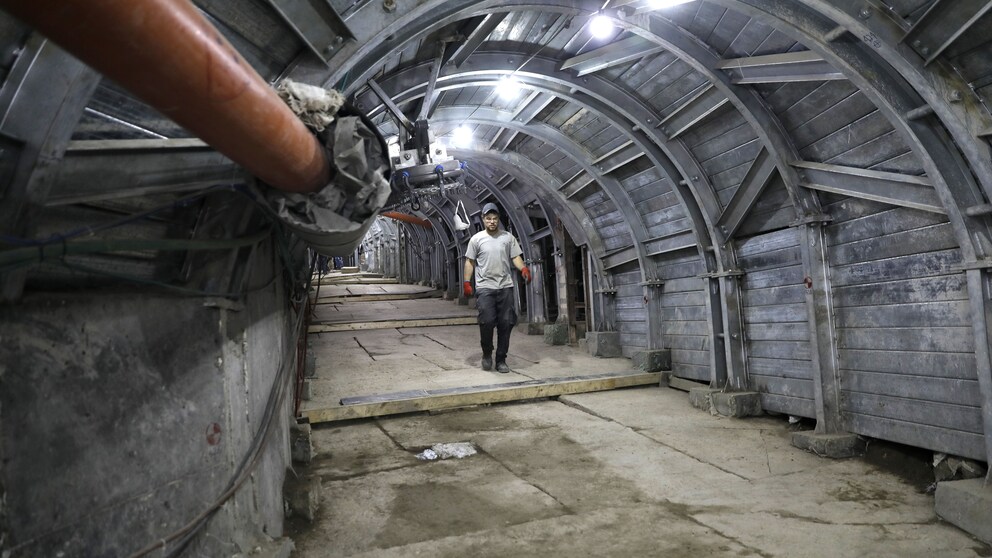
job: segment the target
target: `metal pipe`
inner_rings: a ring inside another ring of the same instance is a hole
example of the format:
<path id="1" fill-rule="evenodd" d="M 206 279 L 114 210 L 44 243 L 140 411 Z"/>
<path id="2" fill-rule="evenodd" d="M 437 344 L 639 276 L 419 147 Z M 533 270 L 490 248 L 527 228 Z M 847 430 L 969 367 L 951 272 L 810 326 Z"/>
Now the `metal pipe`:
<path id="1" fill-rule="evenodd" d="M 32 27 L 185 128 L 271 186 L 291 192 L 314 192 L 325 186 L 330 180 L 330 165 L 324 148 L 269 86 L 189 0 L 0 0 L 0 7 Z"/>
<path id="2" fill-rule="evenodd" d="M 432 228 L 432 225 L 430 221 L 408 214 L 391 211 L 381 212 L 380 216 L 421 226 L 427 228 Z"/>

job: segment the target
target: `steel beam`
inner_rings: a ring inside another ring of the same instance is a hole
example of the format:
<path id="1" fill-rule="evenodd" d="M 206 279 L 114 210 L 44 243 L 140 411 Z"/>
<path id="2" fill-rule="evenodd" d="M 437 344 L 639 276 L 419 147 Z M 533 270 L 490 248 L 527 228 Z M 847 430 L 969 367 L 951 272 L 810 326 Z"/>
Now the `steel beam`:
<path id="1" fill-rule="evenodd" d="M 426 91 L 422 100 L 417 120 L 427 120 L 431 115 L 436 96 L 435 89 L 445 50 L 445 42 L 440 42 L 438 46 L 438 52 L 431 64 L 431 72 Z"/>
<path id="2" fill-rule="evenodd" d="M 800 225 L 800 243 L 805 249 L 801 250 L 804 268 L 810 281 L 805 293 L 808 323 L 811 332 L 810 347 L 813 363 L 813 378 L 814 400 L 817 423 L 815 428 L 817 434 L 838 434 L 845 431 L 842 417 L 840 380 L 837 351 L 835 316 L 832 301 L 829 261 L 822 223 L 807 223 Z"/>
<path id="3" fill-rule="evenodd" d="M 800 170 L 801 175 L 804 179 L 802 186 L 810 189 L 840 194 L 862 199 L 877 201 L 897 206 L 908 207 L 934 213 L 944 214 L 948 213 L 941 204 L 938 196 L 931 183 L 926 177 L 878 171 L 811 162 L 796 162 L 792 165 Z"/>
<path id="4" fill-rule="evenodd" d="M 970 269 L 965 272 L 967 276 L 969 298 L 975 341 L 976 370 L 981 400 L 981 414 L 985 441 L 986 461 L 992 464 L 992 277 L 988 269 Z M 992 480 L 991 471 L 987 480 Z"/>
<path id="5" fill-rule="evenodd" d="M 925 59 L 925 66 L 932 63 L 992 9 L 992 0 L 936 0 L 921 18 L 915 22 L 902 41 L 909 45 Z"/>
<path id="6" fill-rule="evenodd" d="M 577 76 L 582 76 L 639 59 L 645 56 L 659 52 L 663 50 L 660 46 L 639 36 L 635 36 L 613 42 L 607 45 L 568 59 L 562 63 L 561 70 L 574 70 Z"/>
<path id="7" fill-rule="evenodd" d="M 397 128 L 401 127 L 409 134 L 413 134 L 414 125 L 393 100 L 374 79 L 368 79 L 367 84 L 371 90 L 378 98 L 382 102 L 384 107 L 390 112 L 397 124 Z"/>
<path id="8" fill-rule="evenodd" d="M 104 140 L 71 142 L 62 162 L 51 170 L 47 182 L 50 188 L 49 197 L 43 204 L 50 206 L 97 201 L 172 192 L 192 191 L 218 184 L 243 183 L 245 174 L 239 165 L 197 140 L 178 140 Z"/>
<path id="9" fill-rule="evenodd" d="M 466 59 L 474 53 L 489 36 L 509 14 L 505 12 L 488 13 L 479 20 L 471 29 L 464 32 L 465 38 L 461 41 L 452 45 L 450 58 L 446 59 L 446 63 L 459 67 L 464 63 Z"/>
<path id="10" fill-rule="evenodd" d="M 777 171 L 776 164 L 766 148 L 762 148 L 736 191 L 717 221 L 717 228 L 723 236 L 724 243 L 728 242 L 733 238 Z"/>
<path id="11" fill-rule="evenodd" d="M 683 103 L 674 109 L 659 122 L 658 126 L 670 140 L 678 137 L 693 127 L 703 122 L 720 108 L 729 103 L 729 99 L 710 83 L 701 87 L 699 91 L 685 99 Z"/>
<path id="12" fill-rule="evenodd" d="M 283 19 L 290 28 L 303 42 L 324 64 L 328 64 L 329 58 L 351 34 L 347 26 L 327 0 L 268 0 L 268 2 Z"/>
<path id="13" fill-rule="evenodd" d="M 781 83 L 795 82 L 838 80 L 846 79 L 844 74 L 840 72 L 816 53 L 809 51 L 801 51 L 721 60 L 715 67 L 726 72 L 732 76 L 732 82 L 736 84 Z"/>

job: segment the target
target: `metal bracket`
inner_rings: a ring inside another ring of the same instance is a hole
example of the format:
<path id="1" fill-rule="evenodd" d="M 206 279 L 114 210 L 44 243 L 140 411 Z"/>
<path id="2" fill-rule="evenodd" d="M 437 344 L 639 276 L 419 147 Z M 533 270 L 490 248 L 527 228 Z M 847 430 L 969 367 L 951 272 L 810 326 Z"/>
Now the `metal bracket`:
<path id="1" fill-rule="evenodd" d="M 616 295 L 618 290 L 614 289 L 599 289 L 595 291 L 595 292 L 599 294 L 610 295 Z"/>
<path id="2" fill-rule="evenodd" d="M 654 280 L 650 280 L 644 281 L 639 283 L 640 286 L 659 288 L 663 287 L 666 281 L 656 279 Z"/>
<path id="3" fill-rule="evenodd" d="M 728 277 L 737 277 L 745 275 L 745 272 L 741 270 L 727 270 L 727 271 L 707 273 L 703 274 L 697 276 L 697 278 L 704 279 L 710 279 Z"/>
<path id="4" fill-rule="evenodd" d="M 979 270 L 992 269 L 992 259 L 987 258 L 985 259 L 978 260 L 971 262 L 965 262 L 958 264 L 951 265 L 949 269 L 953 272 L 963 272 L 971 270 Z"/>
<path id="5" fill-rule="evenodd" d="M 830 223 L 833 219 L 830 215 L 822 214 L 803 215 L 798 218 L 789 224 L 789 227 L 796 227 L 813 224 L 820 225 Z"/>

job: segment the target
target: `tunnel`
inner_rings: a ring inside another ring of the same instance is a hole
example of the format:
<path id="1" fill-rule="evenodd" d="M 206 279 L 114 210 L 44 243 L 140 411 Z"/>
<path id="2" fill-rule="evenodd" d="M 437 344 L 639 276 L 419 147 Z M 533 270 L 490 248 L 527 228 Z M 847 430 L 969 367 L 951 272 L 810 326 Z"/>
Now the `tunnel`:
<path id="1" fill-rule="evenodd" d="M 923 518 L 892 523 L 946 529 L 973 543 L 948 548 L 987 556 L 992 537 L 992 159 L 991 2 L 978 0 L 506 0 L 0 0 L 0 263 L 0 552 L 4 556 L 284 556 L 300 520 L 288 493 L 322 474 L 296 460 L 298 450 L 356 425 L 407 448 L 372 416 L 317 410 L 308 401 L 327 378 L 356 372 L 345 353 L 370 358 L 424 338 L 453 351 L 478 375 L 478 339 L 453 347 L 415 327 L 438 325 L 476 334 L 475 299 L 463 290 L 466 251 L 489 202 L 499 207 L 502 227 L 517 238 L 530 279 L 514 274 L 515 344 L 543 344 L 518 366 L 536 370 L 555 355 L 577 355 L 619 389 L 618 369 L 650 387 L 615 391 L 633 399 L 607 411 L 568 393 L 575 376 L 564 366 L 547 392 L 475 402 L 469 413 L 529 413 L 552 402 L 617 424 L 656 412 L 722 425 L 779 424 L 796 454 L 843 465 L 885 447 L 897 461 L 954 470 L 914 499 Z M 323 296 L 339 296 L 348 283 L 395 288 L 389 298 L 352 288 L 350 301 L 400 299 L 460 313 L 442 324 L 414 323 L 431 317 L 355 313 L 350 331 L 366 331 L 382 320 L 400 337 L 369 349 L 359 333 L 335 334 Z M 575 555 L 814 555 L 793 546 L 761 551 L 760 539 L 710 547 L 577 547 Z M 305 117 L 294 83 L 321 92 L 333 116 L 319 122 Z M 437 546 L 439 555 L 521 555 L 506 532 L 491 549 Z M 364 551 L 400 556 L 435 547 L 401 545 L 392 531 Z M 645 484 L 665 468 L 648 460 L 612 463 Z M 390 413 L 457 423 L 459 415 L 412 404 Z M 665 512 L 719 532 L 692 505 Z M 489 441 L 487 426 L 464 419 L 464 435 Z M 373 395 L 373 368 L 350 395 Z M 822 533 L 822 556 L 846 539 Z M 436 528 L 501 516 L 439 519 Z M 787 522 L 792 512 L 768 513 L 763 522 Z M 321 555 L 340 555 L 330 534 Z M 391 391 L 422 388 L 392 379 Z M 742 434 L 734 452 L 757 444 Z M 514 397 L 540 401 L 500 408 Z M 543 385 L 544 375 L 510 378 Z M 530 553 L 550 541 L 530 538 Z"/>

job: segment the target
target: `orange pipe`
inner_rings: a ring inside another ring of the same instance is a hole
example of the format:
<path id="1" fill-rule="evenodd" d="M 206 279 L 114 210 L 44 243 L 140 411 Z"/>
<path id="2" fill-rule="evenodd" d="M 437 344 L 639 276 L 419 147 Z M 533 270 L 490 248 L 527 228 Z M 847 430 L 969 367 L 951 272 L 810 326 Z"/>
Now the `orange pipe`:
<path id="1" fill-rule="evenodd" d="M 432 228 L 432 225 L 430 221 L 408 214 L 391 211 L 381 212 L 379 215 L 396 220 L 418 225 L 427 228 Z"/>
<path id="2" fill-rule="evenodd" d="M 189 0 L 0 0 L 0 7 L 30 25 L 88 65 L 112 79 L 271 186 L 291 192 L 314 192 L 325 186 L 330 180 L 330 168 L 325 149 L 269 86 Z"/>

